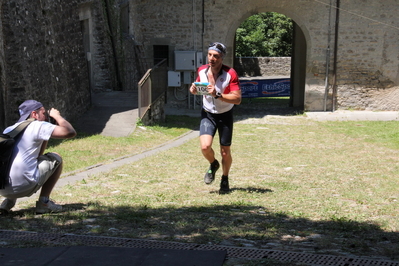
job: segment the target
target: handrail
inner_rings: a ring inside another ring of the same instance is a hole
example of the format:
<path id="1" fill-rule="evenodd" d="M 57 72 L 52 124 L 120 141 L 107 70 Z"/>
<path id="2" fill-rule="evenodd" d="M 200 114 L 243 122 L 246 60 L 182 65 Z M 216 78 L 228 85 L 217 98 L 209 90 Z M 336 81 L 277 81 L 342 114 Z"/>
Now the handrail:
<path id="1" fill-rule="evenodd" d="M 158 80 L 162 80 L 166 83 L 165 78 L 160 74 L 163 74 L 162 70 L 158 71 L 156 70 L 164 65 L 166 66 L 166 58 L 157 64 L 152 68 L 147 70 L 143 76 L 138 83 L 138 104 L 139 118 L 142 119 L 148 111 L 149 111 L 154 100 L 160 96 L 161 94 L 166 92 L 166 86 L 162 86 Z M 166 69 L 165 74 L 166 76 Z"/>

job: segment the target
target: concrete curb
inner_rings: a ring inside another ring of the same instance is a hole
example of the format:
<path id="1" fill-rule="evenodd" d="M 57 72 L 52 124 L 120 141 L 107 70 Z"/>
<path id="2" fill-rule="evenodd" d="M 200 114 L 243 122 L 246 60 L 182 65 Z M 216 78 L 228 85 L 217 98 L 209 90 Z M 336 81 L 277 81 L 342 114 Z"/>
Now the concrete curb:
<path id="1" fill-rule="evenodd" d="M 382 111 L 378 112 L 374 111 L 352 111 L 340 110 L 333 112 L 306 112 L 306 116 L 311 119 L 319 121 L 399 121 L 399 111 Z"/>

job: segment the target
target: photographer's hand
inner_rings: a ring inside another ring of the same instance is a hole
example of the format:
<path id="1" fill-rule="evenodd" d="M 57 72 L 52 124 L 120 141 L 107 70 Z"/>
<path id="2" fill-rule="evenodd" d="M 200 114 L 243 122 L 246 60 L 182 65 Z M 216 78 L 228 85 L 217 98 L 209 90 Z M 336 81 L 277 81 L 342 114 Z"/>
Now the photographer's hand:
<path id="1" fill-rule="evenodd" d="M 55 116 L 61 116 L 59 111 L 57 109 L 53 108 L 52 107 L 49 111 L 49 116 L 55 119 L 56 119 Z"/>
<path id="2" fill-rule="evenodd" d="M 52 109 L 49 112 L 49 116 L 53 118 L 57 123 L 57 125 L 53 132 L 51 137 L 54 138 L 58 138 L 62 139 L 69 138 L 76 136 L 76 132 L 72 125 L 65 119 L 63 118 L 58 110 L 54 108 L 50 108 Z"/>

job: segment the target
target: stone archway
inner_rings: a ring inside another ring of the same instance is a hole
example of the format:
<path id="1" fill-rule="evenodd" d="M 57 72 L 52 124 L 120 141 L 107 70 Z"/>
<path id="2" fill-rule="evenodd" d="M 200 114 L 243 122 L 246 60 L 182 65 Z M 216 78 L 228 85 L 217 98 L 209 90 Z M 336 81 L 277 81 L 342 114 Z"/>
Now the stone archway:
<path id="1" fill-rule="evenodd" d="M 278 12 L 283 14 L 293 19 L 294 23 L 293 42 L 293 52 L 291 62 L 291 86 L 290 107 L 294 107 L 300 109 L 304 109 L 305 103 L 306 72 L 307 60 L 307 54 L 308 48 L 306 34 L 304 30 L 299 26 L 297 22 L 298 18 L 293 18 L 284 12 L 278 11 L 268 10 L 266 11 L 259 11 L 259 13 L 264 12 Z M 227 64 L 233 65 L 234 59 L 234 49 L 235 33 L 240 24 L 246 19 L 254 13 L 247 13 L 243 14 L 241 18 L 233 22 L 226 35 L 226 42 L 228 49 L 228 53 L 230 56 L 225 60 Z"/>

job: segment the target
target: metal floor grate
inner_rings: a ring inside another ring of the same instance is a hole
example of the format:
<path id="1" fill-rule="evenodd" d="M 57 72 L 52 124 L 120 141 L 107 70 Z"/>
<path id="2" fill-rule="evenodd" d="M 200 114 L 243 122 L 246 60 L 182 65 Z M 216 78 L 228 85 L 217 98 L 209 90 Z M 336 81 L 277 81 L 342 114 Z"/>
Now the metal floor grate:
<path id="1" fill-rule="evenodd" d="M 337 266 L 399 266 L 399 261 L 382 260 L 362 258 L 357 258 L 340 256 L 312 254 L 297 252 L 281 251 L 266 249 L 245 248 L 224 246 L 184 243 L 150 240 L 145 240 L 126 238 L 90 236 L 67 234 L 57 234 L 0 230 L 0 240 L 3 241 L 23 241 L 27 242 L 32 241 L 43 242 L 50 246 L 55 244 L 72 245 L 99 246 L 122 247 L 158 249 L 203 250 L 227 250 L 227 257 L 233 258 L 260 259 L 268 258 L 284 262 L 292 262 L 303 263 L 309 265 L 318 265 L 322 266 L 326 265 Z"/>

